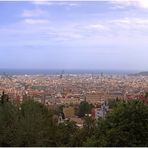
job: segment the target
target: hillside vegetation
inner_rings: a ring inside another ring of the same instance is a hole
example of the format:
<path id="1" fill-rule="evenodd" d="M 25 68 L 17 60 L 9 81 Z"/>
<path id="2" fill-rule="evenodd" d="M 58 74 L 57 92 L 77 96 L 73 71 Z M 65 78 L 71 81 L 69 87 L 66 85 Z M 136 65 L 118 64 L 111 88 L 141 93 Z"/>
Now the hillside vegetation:
<path id="1" fill-rule="evenodd" d="M 31 100 L 25 101 L 19 106 L 8 101 L 4 101 L 1 97 L 0 110 L 0 146 L 56 146 L 60 147 L 65 146 L 92 146 L 90 147 L 97 146 L 148 146 L 148 106 L 143 103 L 139 101 L 119 102 L 113 107 L 112 111 L 108 113 L 104 119 L 95 120 L 90 117 L 85 117 L 84 125 L 82 129 L 78 128 L 74 122 L 68 121 L 58 124 L 57 120 L 53 118 L 56 113 L 53 109 L 50 109 L 43 105 L 39 103 L 35 102 Z"/>

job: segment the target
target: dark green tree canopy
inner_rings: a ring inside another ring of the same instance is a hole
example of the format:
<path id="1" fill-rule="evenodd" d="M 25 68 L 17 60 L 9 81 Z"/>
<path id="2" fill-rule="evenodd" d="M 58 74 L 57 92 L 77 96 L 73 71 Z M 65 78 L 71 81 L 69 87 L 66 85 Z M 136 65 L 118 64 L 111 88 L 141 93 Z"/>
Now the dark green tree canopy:
<path id="1" fill-rule="evenodd" d="M 142 102 L 136 100 L 127 102 L 123 101 L 114 102 L 115 105 L 112 106 L 112 111 L 108 113 L 104 119 L 95 120 L 90 117 L 83 117 L 84 123 L 83 128 L 77 128 L 76 123 L 68 120 L 61 123 L 55 122 L 54 118 L 57 112 L 52 109 L 50 109 L 43 105 L 37 102 L 28 99 L 18 106 L 8 101 L 4 101 L 3 103 L 0 103 L 0 146 L 32 146 L 36 147 L 41 146 L 48 146 L 53 147 L 67 146 L 65 147 L 74 146 L 95 146 L 99 147 L 106 146 L 120 146 L 124 147 L 129 146 L 148 146 L 148 106 Z M 80 107 L 83 114 L 84 115 L 90 111 L 91 105 L 86 102 L 81 102 Z"/>
<path id="2" fill-rule="evenodd" d="M 148 146 L 148 106 L 142 102 L 141 101 L 133 100 L 135 101 L 124 102 L 124 101 L 119 103 L 115 108 L 113 108 L 112 112 L 108 113 L 105 119 L 101 120 L 98 124 L 97 129 L 96 127 L 95 139 L 93 135 L 86 143 L 87 146 L 107 146 L 107 147 L 114 146 L 119 146 L 123 147 L 130 146 Z M 93 141 L 97 140 L 96 141 L 96 142 Z M 91 144 L 92 141 L 92 145 Z"/>
<path id="3" fill-rule="evenodd" d="M 79 106 L 78 111 L 78 115 L 79 117 L 83 117 L 86 115 L 84 114 L 89 114 L 90 113 L 93 106 L 91 105 L 93 104 L 90 104 L 86 101 L 82 101 Z"/>

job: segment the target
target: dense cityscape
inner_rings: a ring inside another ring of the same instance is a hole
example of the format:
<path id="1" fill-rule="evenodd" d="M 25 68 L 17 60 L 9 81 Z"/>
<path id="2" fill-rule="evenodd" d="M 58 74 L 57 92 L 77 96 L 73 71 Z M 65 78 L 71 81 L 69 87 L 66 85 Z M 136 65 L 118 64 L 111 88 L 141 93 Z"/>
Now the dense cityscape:
<path id="1" fill-rule="evenodd" d="M 62 104 L 79 104 L 82 100 L 86 99 L 89 103 L 96 104 L 100 104 L 106 100 L 119 98 L 120 99 L 136 98 L 141 96 L 148 92 L 148 76 L 142 76 L 120 75 L 108 75 L 103 73 L 101 74 L 72 74 L 50 75 L 16 75 L 12 76 L 2 75 L 0 77 L 0 91 L 3 91 L 9 95 L 12 100 L 16 100 L 22 102 L 24 96 L 26 95 L 30 97 L 36 101 L 42 102 L 42 103 L 47 105 Z"/>
<path id="2" fill-rule="evenodd" d="M 77 122 L 78 126 L 83 126 L 83 121 L 78 118 L 74 115 L 75 109 L 74 107 L 78 106 L 81 102 L 86 101 L 94 106 L 90 115 L 97 119 L 98 117 L 102 117 L 105 115 L 102 109 L 102 105 L 111 100 L 119 99 L 120 100 L 127 100 L 138 99 L 148 103 L 148 101 L 145 95 L 148 91 L 148 77 L 140 75 L 141 76 L 128 75 L 102 74 L 104 73 L 98 74 L 77 74 L 43 75 L 16 75 L 10 76 L 4 73 L 0 78 L 0 90 L 2 95 L 2 91 L 3 92 L 8 95 L 11 101 L 17 103 L 21 103 L 29 98 L 33 100 L 41 103 L 51 108 L 58 106 L 65 106 L 65 116 Z M 68 112 L 72 112 L 71 114 Z"/>

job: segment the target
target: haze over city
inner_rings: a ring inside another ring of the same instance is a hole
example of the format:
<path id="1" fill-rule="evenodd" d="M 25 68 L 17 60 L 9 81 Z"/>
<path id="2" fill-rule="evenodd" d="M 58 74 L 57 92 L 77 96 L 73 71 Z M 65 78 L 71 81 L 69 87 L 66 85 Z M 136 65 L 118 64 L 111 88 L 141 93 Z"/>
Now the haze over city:
<path id="1" fill-rule="evenodd" d="M 44 0 L 12 1 L 0 1 L 0 147 L 148 147 L 148 46 L 148 0 L 115 0 L 81 1 L 77 0 L 73 1 L 51 1 Z"/>
<path id="2" fill-rule="evenodd" d="M 128 70 L 148 70 L 148 66 L 146 64 L 148 60 L 147 56 L 148 52 L 147 36 L 148 32 L 148 4 L 147 0 L 137 0 L 133 1 L 123 0 L 117 0 L 111 1 L 81 1 L 65 2 L 61 1 L 57 2 L 51 1 L 0 1 L 0 49 L 1 53 L 0 64 L 0 68 L 15 69 L 97 69 Z"/>

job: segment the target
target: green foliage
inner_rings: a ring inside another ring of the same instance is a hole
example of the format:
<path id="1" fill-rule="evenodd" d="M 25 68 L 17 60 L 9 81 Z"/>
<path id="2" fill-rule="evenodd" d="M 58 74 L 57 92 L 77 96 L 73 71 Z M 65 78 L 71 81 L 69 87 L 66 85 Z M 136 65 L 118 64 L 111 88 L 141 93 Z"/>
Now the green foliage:
<path id="1" fill-rule="evenodd" d="M 119 97 L 115 98 L 117 99 L 109 99 L 108 102 L 109 108 L 112 109 L 117 106 L 120 102 L 123 102 L 117 98 Z"/>
<path id="2" fill-rule="evenodd" d="M 0 146 L 11 146 L 13 144 L 13 140 L 14 140 L 16 136 L 16 132 L 18 119 L 18 112 L 16 108 L 10 103 L 9 102 L 5 102 L 5 103 L 0 105 Z"/>
<path id="3" fill-rule="evenodd" d="M 0 99 L 0 103 L 3 104 L 4 104 L 4 103 L 9 101 L 9 96 L 8 95 L 4 93 L 4 90 Z"/>
<path id="4" fill-rule="evenodd" d="M 64 105 L 59 105 L 61 106 L 57 106 L 55 109 L 55 114 L 59 115 L 60 113 L 64 113 L 63 112 Z"/>
<path id="5" fill-rule="evenodd" d="M 89 117 L 85 117 L 83 127 L 85 134 L 85 135 L 89 137 L 93 135 L 95 131 L 96 126 L 96 122 L 93 118 Z"/>
<path id="6" fill-rule="evenodd" d="M 29 101 L 26 101 L 21 105 L 20 116 L 21 114 L 18 126 L 17 135 L 18 135 L 16 139 L 17 146 L 47 146 L 49 143 L 51 146 L 55 146 L 52 141 L 52 134 L 54 126 L 52 120 L 52 113 L 43 105 L 39 103 L 35 102 L 31 100 L 27 100 Z"/>
<path id="7" fill-rule="evenodd" d="M 148 92 L 146 92 L 145 95 L 146 99 L 148 96 Z"/>
<path id="8" fill-rule="evenodd" d="M 56 135 L 56 142 L 57 146 L 62 146 L 66 147 L 64 146 L 69 146 L 71 145 L 71 141 L 76 133 L 78 132 L 78 128 L 75 123 L 76 122 L 68 121 L 63 122 L 65 123 L 60 123 L 58 127 L 58 129 Z"/>
<path id="9" fill-rule="evenodd" d="M 0 146 L 56 146 L 53 137 L 55 131 L 55 127 L 52 120 L 52 112 L 49 110 L 43 105 L 39 103 L 30 100 L 26 101 L 21 105 L 21 109 L 20 109 L 16 106 L 12 105 L 9 101 L 5 103 L 0 105 Z"/>
<path id="10" fill-rule="evenodd" d="M 93 135 L 92 137 L 87 139 L 83 144 L 84 147 L 96 147 L 97 146 L 97 142 L 95 137 Z"/>
<path id="11" fill-rule="evenodd" d="M 85 101 L 82 101 L 79 106 L 78 113 L 79 118 L 80 117 L 84 117 L 86 115 L 84 114 L 89 114 L 91 112 L 92 106 L 92 105 Z"/>
<path id="12" fill-rule="evenodd" d="M 41 146 L 58 146 L 58 147 L 62 146 L 66 147 L 73 146 L 81 147 L 82 146 L 88 147 L 105 146 L 120 146 L 124 147 L 129 146 L 143 146 L 148 147 L 148 106 L 142 102 L 138 101 L 128 101 L 130 102 L 119 101 L 113 108 L 111 112 L 107 114 L 106 118 L 96 121 L 90 117 L 84 117 L 84 125 L 82 129 L 78 128 L 74 122 L 70 121 L 65 121 L 59 124 L 55 123 L 53 119 L 54 111 L 49 109 L 45 106 L 39 103 L 35 102 L 31 100 L 27 100 L 19 106 L 12 104 L 8 101 L 0 103 L 0 146 L 32 146 L 36 147 Z M 89 113 L 89 108 L 87 103 L 83 102 L 81 105 L 83 113 Z"/>
<path id="13" fill-rule="evenodd" d="M 78 131 L 73 137 L 72 141 L 70 142 L 71 144 L 71 146 L 76 146 L 78 147 L 85 146 L 85 141 L 87 141 L 87 139 L 91 137 L 95 134 L 96 126 L 96 121 L 90 117 L 85 117 L 84 120 L 84 124 L 83 128 L 78 130 Z"/>
<path id="14" fill-rule="evenodd" d="M 108 114 L 106 118 L 98 123 L 98 125 L 95 136 L 96 138 L 96 145 L 99 146 L 123 146 L 121 147 L 128 146 L 148 146 L 148 106 L 139 101 L 131 101 L 127 102 L 122 102 L 117 105 L 118 106 L 114 108 L 113 111 Z M 88 144 L 90 143 L 88 140 Z"/>
<path id="15" fill-rule="evenodd" d="M 66 121 L 63 123 L 58 125 L 54 122 L 53 117 L 53 116 L 55 112 L 52 110 L 50 110 L 45 106 L 37 102 L 35 102 L 29 99 L 29 100 L 24 101 L 19 107 L 16 105 L 11 104 L 10 102 L 6 102 L 2 104 L 0 104 L 0 146 L 29 146 L 33 147 L 44 146 L 68 146 L 70 143 L 72 136 L 77 132 L 78 128 L 74 122 Z"/>

